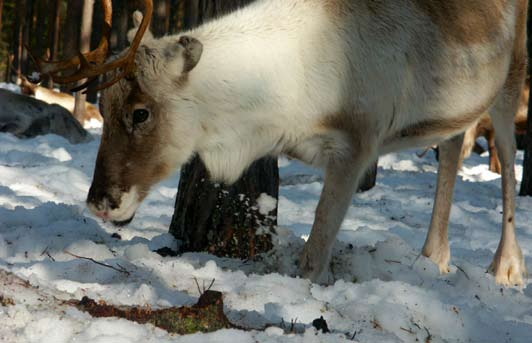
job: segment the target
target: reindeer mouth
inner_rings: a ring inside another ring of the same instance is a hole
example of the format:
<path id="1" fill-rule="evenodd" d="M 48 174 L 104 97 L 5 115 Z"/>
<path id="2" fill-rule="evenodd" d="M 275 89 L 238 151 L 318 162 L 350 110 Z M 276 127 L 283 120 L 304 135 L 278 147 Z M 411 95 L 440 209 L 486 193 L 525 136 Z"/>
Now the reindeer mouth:
<path id="1" fill-rule="evenodd" d="M 131 223 L 135 216 L 135 214 L 133 214 L 130 218 L 122 221 L 111 221 L 112 224 L 117 227 L 123 227 Z"/>
<path id="2" fill-rule="evenodd" d="M 87 205 L 90 211 L 105 222 L 109 222 L 118 227 L 122 227 L 131 223 L 135 216 L 135 215 L 140 203 L 136 186 L 132 186 L 129 192 L 122 192 L 120 196 L 120 200 L 116 201 L 121 206 L 114 205 L 114 208 L 111 207 L 109 198 L 105 195 L 101 200 L 97 201 L 93 198 L 95 198 L 89 190 Z"/>

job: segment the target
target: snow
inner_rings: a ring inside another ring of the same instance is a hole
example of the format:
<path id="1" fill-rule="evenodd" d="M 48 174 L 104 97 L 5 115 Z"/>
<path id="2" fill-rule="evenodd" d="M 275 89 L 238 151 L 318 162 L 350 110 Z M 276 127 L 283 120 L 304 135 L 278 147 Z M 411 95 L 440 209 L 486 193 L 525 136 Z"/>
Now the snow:
<path id="1" fill-rule="evenodd" d="M 86 144 L 72 145 L 59 136 L 49 135 L 22 141 L 8 134 L 0 134 L 0 270 L 8 271 L 38 287 L 39 296 L 15 281 L 0 290 L 14 299 L 15 306 L 0 307 L 0 342 L 227 342 L 260 343 L 354 342 L 529 342 L 532 328 L 532 288 L 529 282 L 523 289 L 501 288 L 495 284 L 494 277 L 486 272 L 500 237 L 501 206 L 499 176 L 488 171 L 487 156 L 476 156 L 466 161 L 458 179 L 449 232 L 453 259 L 450 274 L 441 277 L 435 265 L 419 254 L 430 220 L 437 165 L 431 153 L 420 159 L 413 150 L 381 158 L 377 187 L 369 192 L 356 195 L 340 232 L 334 251 L 328 285 L 318 285 L 297 277 L 296 261 L 311 227 L 322 184 L 323 173 L 283 157 L 280 162 L 282 181 L 278 218 L 280 226 L 274 239 L 275 249 L 260 260 L 248 261 L 214 257 L 205 253 L 187 253 L 177 257 L 163 257 L 151 251 L 164 247 L 176 248 L 178 244 L 166 231 L 171 220 L 178 179 L 177 175 L 155 187 L 129 226 L 119 229 L 92 216 L 83 204 L 91 181 L 101 130 L 96 128 L 90 131 L 98 139 Z M 233 323 L 253 330 L 224 330 L 213 333 L 183 336 L 171 335 L 161 329 L 114 318 L 99 319 L 48 299 L 79 299 L 84 296 L 118 305 L 139 305 L 157 308 L 195 304 L 199 296 L 195 279 L 203 286 L 215 281 L 212 289 L 223 291 L 226 315 Z M 516 220 L 520 242 L 528 264 L 532 267 L 532 198 L 518 198 Z M 321 316 L 326 320 L 331 333 L 325 335 L 311 327 L 312 321 Z M 262 195 L 257 207 L 266 214 L 275 204 L 275 199 Z M 88 257 L 128 271 L 129 275 L 73 256 Z M 516 169 L 521 176 L 522 153 L 518 153 Z M 294 320 L 294 332 L 288 332 Z"/>
<path id="2" fill-rule="evenodd" d="M 277 205 L 277 200 L 273 197 L 272 197 L 265 193 L 262 193 L 256 201 L 258 206 L 259 212 L 263 215 L 267 215 L 271 212 L 275 210 Z"/>
<path id="3" fill-rule="evenodd" d="M 5 89 L 15 93 L 20 94 L 21 92 L 20 88 L 18 85 L 11 83 L 0 82 L 0 89 Z"/>

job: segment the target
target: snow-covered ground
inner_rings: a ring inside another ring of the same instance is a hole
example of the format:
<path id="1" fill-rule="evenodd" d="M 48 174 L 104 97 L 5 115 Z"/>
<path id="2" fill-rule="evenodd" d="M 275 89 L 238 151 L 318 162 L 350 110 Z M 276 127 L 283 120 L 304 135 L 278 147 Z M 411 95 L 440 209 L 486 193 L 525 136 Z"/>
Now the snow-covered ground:
<path id="1" fill-rule="evenodd" d="M 384 156 L 380 162 L 378 184 L 374 190 L 355 197 L 336 244 L 329 286 L 321 286 L 296 277 L 295 261 L 309 231 L 322 185 L 320 173 L 293 161 L 280 160 L 283 182 L 279 206 L 279 228 L 274 252 L 257 261 L 223 259 L 200 253 L 188 253 L 178 257 L 162 257 L 152 251 L 165 246 L 175 247 L 176 242 L 166 233 L 173 211 L 178 175 L 158 185 L 140 209 L 135 220 L 127 227 L 119 229 L 98 220 L 89 213 L 84 204 L 91 179 L 99 141 L 100 129 L 91 129 L 97 140 L 87 144 L 71 145 L 63 138 L 51 135 L 23 141 L 7 134 L 0 134 L 0 269 L 11 272 L 38 287 L 39 291 L 59 299 L 89 297 L 118 305 L 145 305 L 154 308 L 194 304 L 199 296 L 194 278 L 207 285 L 215 278 L 213 289 L 223 291 L 226 313 L 233 323 L 256 330 L 232 330 L 186 336 L 171 335 L 150 325 L 141 325 L 121 319 L 96 319 L 73 308 L 58 307 L 32 294 L 18 282 L 10 286 L 15 306 L 0 307 L 0 341 L 5 342 L 262 342 L 532 342 L 532 285 L 520 290 L 501 288 L 495 284 L 493 276 L 485 273 L 500 238 L 501 202 L 498 176 L 487 171 L 487 157 L 473 157 L 466 162 L 458 181 L 450 228 L 453 267 L 450 274 L 440 277 L 436 266 L 419 254 L 429 225 L 437 164 L 430 154 L 420 160 L 413 151 Z M 529 266 L 532 266 L 532 199 L 519 198 L 517 202 L 517 223 L 519 238 Z M 129 275 L 74 257 L 69 252 L 128 269 Z M 311 326 L 312 320 L 324 316 L 332 333 L 318 333 Z M 286 334 L 277 326 L 296 321 L 296 333 Z M 523 156 L 519 154 L 517 163 L 521 165 Z"/>

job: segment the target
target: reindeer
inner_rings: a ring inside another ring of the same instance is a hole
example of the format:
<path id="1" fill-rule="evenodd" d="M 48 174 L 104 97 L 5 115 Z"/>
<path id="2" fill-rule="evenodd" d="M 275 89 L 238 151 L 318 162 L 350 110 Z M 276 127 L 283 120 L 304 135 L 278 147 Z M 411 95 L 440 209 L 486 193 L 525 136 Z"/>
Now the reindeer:
<path id="1" fill-rule="evenodd" d="M 488 113 L 485 113 L 476 124 L 471 127 L 466 131 L 462 151 L 462 160 L 470 156 L 471 153 L 475 146 L 478 137 L 483 137 L 488 141 L 489 159 L 489 167 L 490 171 L 500 174 L 501 172 L 501 164 L 498 155 L 495 142 L 495 131 L 492 120 Z M 514 119 L 515 129 L 515 133 L 521 135 L 526 134 L 527 129 L 528 107 L 530 88 L 530 78 L 528 77 L 526 81 L 525 86 L 522 93 L 519 107 Z"/>
<path id="2" fill-rule="evenodd" d="M 503 216 L 502 237 L 490 268 L 499 284 L 522 284 L 527 269 L 515 233 L 515 194 L 513 116 L 517 109 L 526 71 L 526 26 L 527 0 L 416 0 L 394 1 L 353 0 L 259 0 L 246 7 L 190 31 L 157 39 L 145 36 L 153 13 L 153 1 L 145 0 L 145 16 L 136 15 L 137 30 L 130 48 L 117 57 L 106 61 L 108 39 L 105 34 L 98 49 L 62 62 L 38 61 L 41 71 L 52 75 L 56 82 L 71 82 L 108 73 L 102 96 L 104 127 L 93 180 L 87 199 L 88 207 L 99 217 L 120 224 L 129 223 L 152 185 L 172 174 L 196 153 L 201 157 L 213 180 L 231 184 L 255 160 L 263 156 L 285 154 L 325 169 L 324 186 L 316 212 L 311 234 L 300 256 L 299 266 L 302 276 L 318 282 L 327 270 L 335 238 L 352 198 L 352 194 L 365 170 L 379 155 L 411 147 L 426 146 L 440 142 L 440 160 L 436 195 L 430 228 L 422 253 L 436 263 L 443 274 L 449 272 L 450 252 L 448 237 L 448 222 L 464 131 L 489 110 L 496 131 L 496 142 L 502 166 Z M 111 0 L 104 0 L 106 23 L 111 26 Z M 64 75 L 63 71 L 77 65 L 79 69 L 75 75 Z"/>
<path id="3" fill-rule="evenodd" d="M 75 98 L 70 94 L 59 92 L 41 86 L 29 81 L 25 76 L 20 76 L 20 85 L 22 94 L 34 97 L 49 104 L 57 104 L 69 111 L 70 113 L 74 113 L 75 102 Z M 88 102 L 85 102 L 85 115 L 81 118 L 80 123 L 83 125 L 87 124 L 94 120 L 101 122 L 103 121 L 100 112 L 96 106 Z"/>

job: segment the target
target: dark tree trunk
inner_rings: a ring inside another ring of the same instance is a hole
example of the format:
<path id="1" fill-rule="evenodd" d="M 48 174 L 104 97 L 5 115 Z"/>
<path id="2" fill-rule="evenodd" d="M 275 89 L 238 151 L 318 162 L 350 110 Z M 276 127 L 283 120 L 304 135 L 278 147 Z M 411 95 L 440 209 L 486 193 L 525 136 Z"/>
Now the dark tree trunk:
<path id="1" fill-rule="evenodd" d="M 183 26 L 183 18 L 184 14 L 185 2 L 177 0 L 170 0 L 170 5 L 171 11 L 169 26 L 169 33 L 173 34 L 178 32 Z"/>
<path id="2" fill-rule="evenodd" d="M 167 13 L 167 0 L 154 0 L 154 12 L 153 21 L 151 27 L 153 33 L 155 37 L 160 37 L 168 33 L 166 22 L 167 22 L 167 17 L 169 17 L 169 13 Z"/>
<path id="3" fill-rule="evenodd" d="M 44 1 L 37 1 L 36 6 L 35 22 L 34 29 L 32 35 L 34 39 L 35 44 L 30 46 L 34 46 L 34 52 L 40 56 L 45 55 L 45 48 L 46 40 L 41 38 L 46 31 L 46 20 L 48 16 L 49 5 Z"/>
<path id="4" fill-rule="evenodd" d="M 94 0 L 84 0 L 83 5 L 81 25 L 79 43 L 79 49 L 81 53 L 87 53 L 90 49 L 91 37 L 92 29 L 92 25 L 94 6 Z M 82 91 L 80 91 L 75 93 L 75 105 L 73 114 L 76 119 L 82 124 L 86 115 L 86 99 L 87 95 Z M 86 80 L 81 80 L 80 83 L 81 84 L 86 82 Z"/>
<path id="5" fill-rule="evenodd" d="M 57 59 L 59 52 L 61 28 L 61 0 L 52 0 L 49 4 L 48 32 L 48 47 L 50 47 L 48 51 L 48 57 L 52 60 Z M 48 88 L 53 88 L 54 84 L 52 79 L 50 78 L 47 83 Z M 68 16 L 65 18 L 69 18 Z"/>
<path id="6" fill-rule="evenodd" d="M 96 0 L 94 4 L 93 19 L 93 25 L 91 39 L 91 49 L 95 49 L 99 44 L 102 37 L 104 21 L 104 15 L 103 5 L 101 0 Z"/>
<path id="7" fill-rule="evenodd" d="M 2 28 L 2 18 L 3 12 L 4 0 L 0 0 L 0 36 L 1 38 Z"/>
<path id="8" fill-rule="evenodd" d="M 165 9 L 166 13 L 165 24 L 165 34 L 166 34 L 170 33 L 170 29 L 172 12 L 172 0 L 165 0 Z M 178 7 L 176 5 L 175 9 L 177 12 Z"/>
<path id="9" fill-rule="evenodd" d="M 183 242 L 182 251 L 206 251 L 221 256 L 248 258 L 271 249 L 271 233 L 276 225 L 279 178 L 277 160 L 273 158 L 265 158 L 254 163 L 239 181 L 230 187 L 211 183 L 205 167 L 199 158 L 195 158 L 191 163 L 183 167 L 174 214 L 169 231 L 178 239 Z M 192 0 L 185 3 L 185 23 L 188 28 L 224 11 L 234 9 L 236 5 L 241 5 L 241 1 L 216 1 Z M 273 205 L 268 213 L 264 213 L 265 208 L 257 205 L 257 201 L 261 196 Z"/>
<path id="10" fill-rule="evenodd" d="M 117 1 L 113 1 L 113 25 L 111 39 L 111 49 L 114 51 L 122 51 L 128 46 L 127 35 L 128 30 L 129 26 L 129 18 L 130 14 L 129 7 L 130 7 L 127 0 L 121 0 Z M 134 0 L 133 3 L 137 3 Z"/>
<path id="11" fill-rule="evenodd" d="M 34 10 L 33 12 L 34 7 L 31 1 L 26 1 L 25 12 L 25 19 L 23 27 L 23 31 L 22 40 L 23 45 L 31 45 L 31 33 L 33 24 Z M 27 74 L 29 67 L 29 61 L 27 49 L 23 48 L 21 50 L 21 69 L 23 74 Z"/>
<path id="12" fill-rule="evenodd" d="M 200 18 L 200 1 L 202 0 L 187 0 L 189 1 L 185 1 L 184 26 L 185 29 L 191 28 L 201 23 Z"/>
<path id="13" fill-rule="evenodd" d="M 80 24 L 82 17 L 83 6 L 84 0 L 68 0 L 65 24 L 62 37 L 63 39 L 63 57 L 68 58 L 72 57 L 76 55 L 79 49 L 80 28 L 81 28 Z"/>
<path id="14" fill-rule="evenodd" d="M 90 46 L 91 50 L 97 47 L 102 37 L 104 21 L 102 0 L 97 0 L 94 2 L 93 24 L 91 38 Z M 93 103 L 97 103 L 97 96 L 98 92 L 94 90 L 96 89 L 97 83 L 92 83 L 87 89 L 87 101 Z"/>
<path id="15" fill-rule="evenodd" d="M 13 38 L 14 56 L 13 65 L 15 70 L 17 74 L 17 78 L 20 78 L 22 71 L 22 65 L 23 43 L 24 45 L 23 36 L 25 23 L 26 7 L 26 0 L 21 0 L 16 2 L 16 11 L 15 28 L 13 31 Z"/>
<path id="16" fill-rule="evenodd" d="M 523 170 L 522 181 L 520 191 L 520 196 L 532 196 L 532 96 L 529 100 L 528 111 L 527 133 L 524 138 L 525 144 L 525 153 L 523 165 Z"/>
<path id="17" fill-rule="evenodd" d="M 67 5 L 65 25 L 62 32 L 63 48 L 62 52 L 63 58 L 70 58 L 74 56 L 78 53 L 79 48 L 80 28 L 81 28 L 80 23 L 82 18 L 83 4 L 83 0 L 70 0 Z M 65 85 L 61 87 L 63 92 L 70 92 L 70 86 Z"/>
<path id="18" fill-rule="evenodd" d="M 50 34 L 51 45 L 50 58 L 53 60 L 57 58 L 59 53 L 60 42 L 61 24 L 61 0 L 53 0 L 51 8 L 51 18 L 53 19 L 50 24 L 53 25 Z"/>
<path id="19" fill-rule="evenodd" d="M 523 166 L 523 173 L 521 186 L 520 191 L 520 196 L 532 196 L 532 95 L 529 99 L 528 110 L 527 133 L 524 139 L 526 147 L 525 148 L 525 154 Z M 528 41 L 529 69 L 529 74 L 532 69 L 532 41 L 530 38 Z M 532 33 L 532 6 L 529 6 L 529 13 L 527 27 L 529 33 Z"/>

